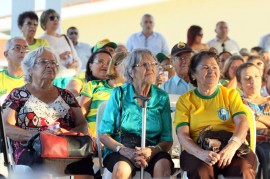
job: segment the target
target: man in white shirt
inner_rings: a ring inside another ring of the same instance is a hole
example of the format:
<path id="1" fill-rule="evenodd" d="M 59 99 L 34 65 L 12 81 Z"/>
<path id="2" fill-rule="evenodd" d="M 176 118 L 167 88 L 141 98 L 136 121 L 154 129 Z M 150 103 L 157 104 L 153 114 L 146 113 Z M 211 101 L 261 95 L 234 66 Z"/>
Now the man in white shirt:
<path id="1" fill-rule="evenodd" d="M 211 47 L 213 47 L 217 49 L 218 53 L 219 54 L 224 51 L 227 51 L 231 53 L 232 54 L 239 54 L 239 47 L 236 41 L 233 40 L 228 37 L 228 27 L 227 23 L 223 21 L 219 21 L 216 25 L 216 27 L 215 31 L 217 35 L 216 37 L 208 42 L 208 46 Z"/>
<path id="2" fill-rule="evenodd" d="M 259 45 L 261 47 L 266 51 L 270 53 L 270 34 L 268 34 L 266 35 L 262 37 L 261 37 Z"/>
<path id="3" fill-rule="evenodd" d="M 81 60 L 82 63 L 80 71 L 81 70 L 85 70 L 87 62 L 91 55 L 91 46 L 89 44 L 83 43 L 78 41 L 79 35 L 78 29 L 75 27 L 69 27 L 67 31 L 67 35 L 73 43 L 73 45 L 78 55 Z"/>
<path id="4" fill-rule="evenodd" d="M 129 37 L 126 45 L 128 50 L 128 51 L 132 52 L 131 51 L 138 48 L 146 48 L 150 50 L 154 55 L 161 52 L 167 55 L 168 53 L 169 55 L 169 50 L 168 45 L 164 37 L 159 33 L 153 31 L 154 25 L 154 20 L 153 16 L 149 14 L 145 14 L 142 18 L 140 24 L 142 28 L 142 32 L 138 32 L 133 34 Z"/>

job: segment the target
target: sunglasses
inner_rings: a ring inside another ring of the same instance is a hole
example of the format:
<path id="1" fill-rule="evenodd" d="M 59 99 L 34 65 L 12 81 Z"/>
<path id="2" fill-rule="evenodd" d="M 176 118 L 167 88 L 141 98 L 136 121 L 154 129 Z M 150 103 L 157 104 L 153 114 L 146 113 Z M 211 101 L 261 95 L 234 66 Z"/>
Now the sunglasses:
<path id="1" fill-rule="evenodd" d="M 204 35 L 201 33 L 196 35 L 202 37 Z"/>
<path id="2" fill-rule="evenodd" d="M 70 32 L 69 35 L 78 35 L 78 32 Z"/>
<path id="3" fill-rule="evenodd" d="M 58 16 L 49 16 L 49 20 L 52 21 L 54 21 L 57 17 L 57 20 L 60 20 L 60 17 Z"/>

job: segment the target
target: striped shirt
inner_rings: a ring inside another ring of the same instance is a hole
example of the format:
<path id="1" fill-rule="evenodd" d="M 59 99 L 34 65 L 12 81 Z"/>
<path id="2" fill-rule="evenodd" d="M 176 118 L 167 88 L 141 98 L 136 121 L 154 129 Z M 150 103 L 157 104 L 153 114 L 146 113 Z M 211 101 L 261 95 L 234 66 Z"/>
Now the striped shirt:
<path id="1" fill-rule="evenodd" d="M 94 133 L 92 134 L 96 134 L 96 117 L 98 106 L 104 101 L 108 100 L 111 94 L 113 87 L 112 87 L 109 85 L 107 80 L 96 80 L 92 81 L 89 81 L 84 87 L 80 94 L 88 97 L 92 99 L 89 111 L 87 115 L 88 128 Z"/>

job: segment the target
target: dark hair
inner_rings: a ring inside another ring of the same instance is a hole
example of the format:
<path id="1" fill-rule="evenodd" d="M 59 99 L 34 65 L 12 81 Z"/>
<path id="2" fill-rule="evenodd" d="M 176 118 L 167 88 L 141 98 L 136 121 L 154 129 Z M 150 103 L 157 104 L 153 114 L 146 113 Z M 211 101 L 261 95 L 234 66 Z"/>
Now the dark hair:
<path id="1" fill-rule="evenodd" d="M 247 60 L 247 63 L 251 63 L 251 61 L 255 60 L 259 60 L 263 62 L 263 61 L 262 57 L 254 55 L 250 55 Z"/>
<path id="2" fill-rule="evenodd" d="M 26 11 L 22 13 L 21 13 L 18 17 L 17 23 L 18 27 L 23 26 L 24 22 L 26 18 L 30 18 L 32 20 L 36 20 L 38 22 L 39 19 L 38 18 L 37 14 L 33 11 Z"/>
<path id="3" fill-rule="evenodd" d="M 72 26 L 68 28 L 66 33 L 68 34 L 69 30 L 78 30 L 76 27 Z"/>
<path id="4" fill-rule="evenodd" d="M 236 73 L 236 78 L 238 83 L 241 83 L 241 72 L 246 69 L 250 67 L 255 67 L 256 68 L 260 71 L 258 67 L 252 63 L 245 63 L 243 64 L 242 64 L 237 68 Z"/>
<path id="5" fill-rule="evenodd" d="M 196 36 L 200 33 L 202 29 L 201 27 L 196 25 L 192 25 L 188 30 L 187 35 L 187 44 L 190 46 L 192 46 L 195 40 Z"/>
<path id="6" fill-rule="evenodd" d="M 101 53 L 105 53 L 109 55 L 111 57 L 112 57 L 111 54 L 107 51 L 103 49 L 101 49 L 97 51 L 91 55 L 86 65 L 86 68 L 85 79 L 87 82 L 90 81 L 95 80 L 99 80 L 99 79 L 95 77 L 92 73 L 91 69 L 89 68 L 89 64 L 93 64 L 94 61 L 97 55 L 97 54 Z"/>
<path id="7" fill-rule="evenodd" d="M 222 74 L 225 79 L 227 79 L 231 80 L 229 76 L 229 70 L 231 67 L 231 63 L 232 65 L 233 61 L 239 60 L 243 62 L 244 64 L 244 61 L 242 57 L 238 55 L 234 55 L 232 56 L 227 60 L 226 61 L 222 70 Z"/>
<path id="8" fill-rule="evenodd" d="M 190 81 L 190 82 L 193 86 L 197 87 L 197 81 L 195 78 L 194 80 L 192 76 L 196 71 L 196 69 L 198 65 L 203 59 L 208 58 L 213 58 L 211 57 L 215 58 L 215 59 L 218 64 L 218 58 L 216 54 L 216 53 L 208 51 L 203 51 L 199 53 L 194 55 L 191 59 L 190 65 L 189 69 L 188 74 Z"/>
<path id="9" fill-rule="evenodd" d="M 257 51 L 255 52 L 259 53 L 264 50 L 262 47 L 256 46 L 252 48 L 251 47 L 251 51 Z"/>

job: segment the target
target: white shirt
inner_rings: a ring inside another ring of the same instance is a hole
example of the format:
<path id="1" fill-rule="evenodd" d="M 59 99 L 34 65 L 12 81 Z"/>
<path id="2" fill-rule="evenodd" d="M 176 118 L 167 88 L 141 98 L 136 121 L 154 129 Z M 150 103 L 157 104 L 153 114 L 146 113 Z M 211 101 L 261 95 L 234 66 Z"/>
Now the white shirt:
<path id="1" fill-rule="evenodd" d="M 230 52 L 232 54 L 239 54 L 239 50 L 240 50 L 238 45 L 236 41 L 233 40 L 228 38 L 224 43 L 224 47 L 226 51 Z M 215 38 L 211 40 L 207 43 L 209 47 L 209 48 L 213 47 L 217 49 L 218 53 L 219 53 L 223 52 L 222 41 L 221 43 L 217 37 L 215 37 Z"/>
<path id="2" fill-rule="evenodd" d="M 81 64 L 81 61 L 78 56 L 70 39 L 67 37 L 70 43 L 68 44 L 68 43 L 65 37 L 64 36 L 58 37 L 52 36 L 45 33 L 41 35 L 40 38 L 46 39 L 50 46 L 54 51 L 57 55 L 59 55 L 64 52 L 66 51 L 70 51 L 73 56 L 73 58 L 77 60 L 79 64 L 79 68 Z M 61 63 L 60 62 L 58 72 L 56 76 L 56 78 L 61 78 L 73 76 L 77 74 L 77 71 L 74 69 L 68 69 Z M 70 46 L 68 45 L 70 44 Z"/>
<path id="3" fill-rule="evenodd" d="M 86 69 L 86 65 L 91 55 L 91 47 L 90 45 L 86 43 L 78 42 L 76 46 L 75 44 L 74 47 L 78 55 L 81 60 L 82 64 L 80 70 L 84 70 Z"/>
<path id="4" fill-rule="evenodd" d="M 261 90 L 261 95 L 266 97 L 270 96 L 270 94 L 268 94 L 266 87 L 267 86 L 263 86 Z"/>
<path id="5" fill-rule="evenodd" d="M 270 34 L 268 34 L 266 35 L 262 37 L 261 37 L 259 45 L 260 47 L 264 48 L 264 50 L 269 52 L 270 54 Z"/>
<path id="6" fill-rule="evenodd" d="M 143 33 L 142 32 L 138 32 L 133 34 L 129 37 L 126 45 L 128 50 L 128 51 L 132 52 L 131 51 L 138 48 L 144 48 L 148 49 L 155 55 L 161 52 L 167 55 L 168 53 L 169 55 L 169 50 L 168 45 L 165 39 L 160 33 L 154 32 L 149 37 L 145 37 Z"/>

